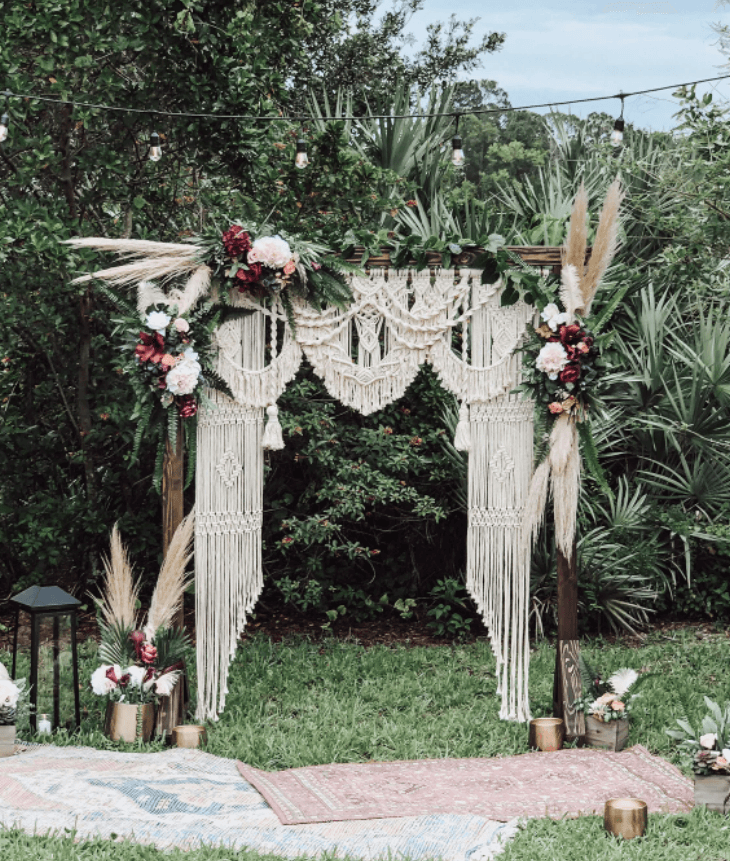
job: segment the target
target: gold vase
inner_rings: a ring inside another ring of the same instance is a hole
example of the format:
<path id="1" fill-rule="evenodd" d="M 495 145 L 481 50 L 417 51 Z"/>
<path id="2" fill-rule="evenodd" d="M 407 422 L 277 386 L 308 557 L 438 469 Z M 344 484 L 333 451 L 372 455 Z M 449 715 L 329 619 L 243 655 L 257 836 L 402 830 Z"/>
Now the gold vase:
<path id="1" fill-rule="evenodd" d="M 616 798 L 607 800 L 604 810 L 604 827 L 608 833 L 628 839 L 643 836 L 646 830 L 648 817 L 647 810 L 647 803 L 637 798 Z"/>
<path id="2" fill-rule="evenodd" d="M 14 724 L 8 725 L 0 725 L 0 758 L 7 757 L 13 755 L 15 750 L 16 728 Z"/>
<path id="3" fill-rule="evenodd" d="M 530 721 L 529 732 L 529 746 L 546 752 L 560 750 L 563 745 L 565 729 L 563 718 L 547 717 L 545 718 L 537 718 Z"/>
<path id="4" fill-rule="evenodd" d="M 174 745 L 181 748 L 197 748 L 208 739 L 205 727 L 200 725 L 178 725 L 173 728 L 172 733 L 172 740 Z"/>
<path id="5" fill-rule="evenodd" d="M 153 734 L 155 719 L 155 708 L 153 703 L 137 704 L 132 704 L 116 702 L 107 702 L 104 733 L 113 741 L 124 741 L 130 743 L 134 742 L 139 738 L 146 742 L 150 740 Z M 141 720 L 137 717 L 141 711 Z"/>

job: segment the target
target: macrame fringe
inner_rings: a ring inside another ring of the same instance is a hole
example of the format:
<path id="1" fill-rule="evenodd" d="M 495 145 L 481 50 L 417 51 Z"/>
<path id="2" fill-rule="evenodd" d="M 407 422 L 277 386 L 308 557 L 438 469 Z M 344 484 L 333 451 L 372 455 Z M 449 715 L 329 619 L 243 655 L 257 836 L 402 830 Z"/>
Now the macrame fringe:
<path id="1" fill-rule="evenodd" d="M 282 429 L 278 417 L 278 409 L 276 405 L 271 405 L 266 408 L 267 420 L 262 439 L 262 448 L 265 450 L 282 450 L 285 446 L 283 438 Z"/>
<path id="2" fill-rule="evenodd" d="M 454 448 L 458 451 L 469 452 L 471 447 L 471 437 L 469 419 L 469 408 L 467 404 L 462 403 L 459 410 L 459 417 L 455 432 L 454 443 Z"/>

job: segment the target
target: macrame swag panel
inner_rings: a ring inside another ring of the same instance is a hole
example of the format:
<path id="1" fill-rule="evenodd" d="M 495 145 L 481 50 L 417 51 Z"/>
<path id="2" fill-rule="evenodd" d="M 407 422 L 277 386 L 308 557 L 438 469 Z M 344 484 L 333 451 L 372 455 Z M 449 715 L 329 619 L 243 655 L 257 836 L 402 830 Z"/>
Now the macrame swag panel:
<path id="1" fill-rule="evenodd" d="M 218 329 L 219 371 L 233 390 L 235 401 L 213 392 L 213 406 L 202 413 L 198 427 L 195 548 L 198 694 L 197 719 L 215 719 L 225 706 L 227 673 L 247 618 L 262 589 L 261 544 L 263 473 L 264 410 L 268 407 L 269 422 L 276 421 L 275 402 L 296 373 L 304 353 L 332 397 L 367 415 L 402 397 L 423 363 L 430 362 L 444 386 L 462 402 L 456 443 L 469 452 L 469 504 L 467 586 L 485 620 L 497 661 L 502 718 L 528 721 L 528 631 L 529 557 L 522 539 L 522 516 L 532 468 L 533 443 L 532 404 L 511 392 L 519 382 L 520 356 L 515 354 L 534 309 L 521 302 L 506 308 L 500 305 L 501 285 L 480 285 L 480 272 L 465 270 L 410 271 L 375 270 L 366 277 L 352 276 L 353 301 L 346 309 L 328 308 L 321 313 L 302 302 L 295 305 L 296 334 L 292 333 L 279 302 L 265 307 L 237 293 L 235 302 L 253 309 L 254 314 L 225 324 Z"/>

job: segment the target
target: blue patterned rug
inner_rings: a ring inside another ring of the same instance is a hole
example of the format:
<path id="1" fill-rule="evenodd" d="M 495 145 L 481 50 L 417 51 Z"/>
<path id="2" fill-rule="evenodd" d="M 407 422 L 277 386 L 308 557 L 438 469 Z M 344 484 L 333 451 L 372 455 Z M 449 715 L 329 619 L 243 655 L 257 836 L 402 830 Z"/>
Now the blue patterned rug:
<path id="1" fill-rule="evenodd" d="M 316 858 L 325 853 L 337 858 L 368 859 L 442 859 L 446 861 L 490 861 L 517 829 L 517 822 L 502 823 L 471 815 L 435 815 L 284 826 L 256 789 L 241 777 L 234 760 L 223 759 L 201 751 L 176 749 L 159 753 L 118 753 L 82 748 L 60 748 L 46 745 L 0 760 L 0 823 L 33 833 L 60 832 L 74 828 L 80 838 L 95 836 L 152 844 L 160 848 L 196 848 L 202 845 L 222 845 L 237 849 L 246 848 L 287 858 Z"/>

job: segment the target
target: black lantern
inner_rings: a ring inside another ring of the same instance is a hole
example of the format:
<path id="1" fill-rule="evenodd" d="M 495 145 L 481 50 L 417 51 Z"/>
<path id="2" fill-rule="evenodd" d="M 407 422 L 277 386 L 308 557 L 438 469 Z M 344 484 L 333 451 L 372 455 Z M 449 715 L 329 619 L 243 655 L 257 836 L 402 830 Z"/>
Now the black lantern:
<path id="1" fill-rule="evenodd" d="M 53 672 L 53 725 L 56 729 L 60 724 L 60 625 L 62 617 L 69 617 L 70 622 L 74 699 L 75 703 L 75 728 L 80 726 L 79 680 L 77 646 L 76 642 L 77 622 L 76 616 L 77 608 L 81 602 L 57 586 L 32 586 L 9 600 L 15 605 L 15 625 L 13 651 L 12 677 L 15 679 L 20 611 L 26 611 L 31 617 L 30 693 L 31 713 L 30 717 L 31 729 L 35 733 L 37 716 L 39 669 L 41 650 L 41 621 L 46 618 L 52 620 L 53 631 L 52 640 Z"/>

